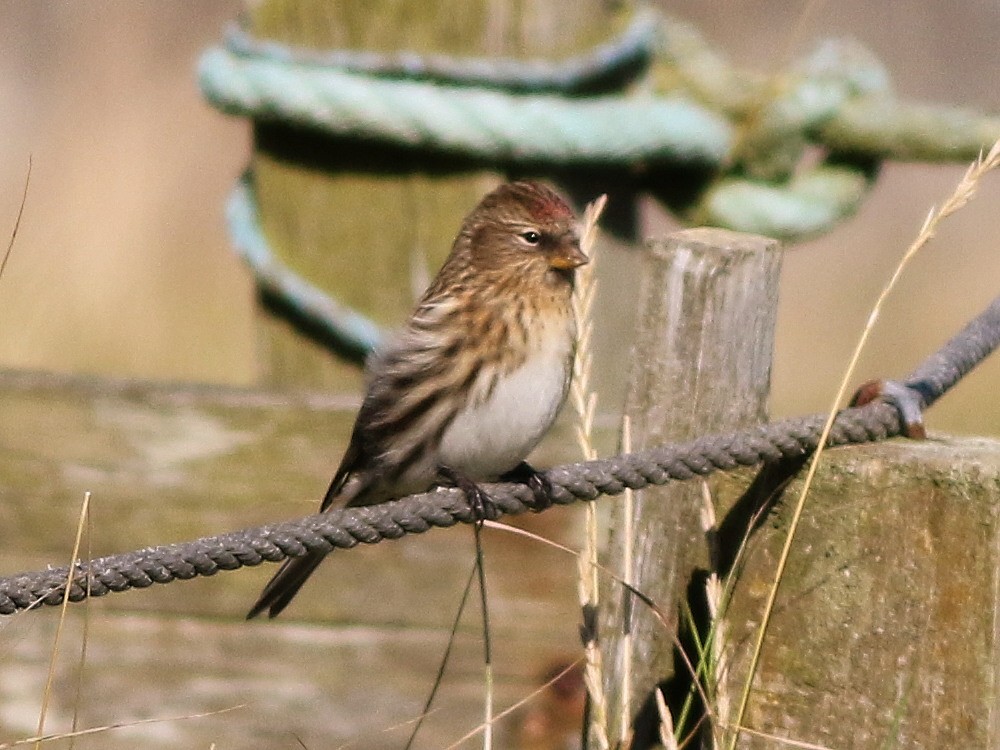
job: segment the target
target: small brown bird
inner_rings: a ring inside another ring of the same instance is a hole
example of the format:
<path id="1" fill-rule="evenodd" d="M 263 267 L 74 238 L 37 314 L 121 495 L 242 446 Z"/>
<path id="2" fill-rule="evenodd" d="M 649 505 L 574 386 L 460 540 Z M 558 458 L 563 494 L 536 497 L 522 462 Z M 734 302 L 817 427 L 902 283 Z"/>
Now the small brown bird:
<path id="1" fill-rule="evenodd" d="M 580 248 L 580 226 L 568 204 L 550 189 L 534 182 L 515 182 L 497 187 L 467 216 L 446 261 L 399 335 L 369 362 L 367 392 L 355 422 L 349 446 L 323 500 L 321 510 L 375 504 L 424 490 L 444 481 L 475 492 L 475 482 L 517 477 L 539 487 L 539 476 L 523 461 L 551 426 L 568 392 L 576 334 L 571 304 L 575 268 L 589 261 Z M 325 556 L 321 552 L 287 560 L 265 588 L 248 615 L 248 620 L 266 609 L 272 618 L 282 611 Z"/>

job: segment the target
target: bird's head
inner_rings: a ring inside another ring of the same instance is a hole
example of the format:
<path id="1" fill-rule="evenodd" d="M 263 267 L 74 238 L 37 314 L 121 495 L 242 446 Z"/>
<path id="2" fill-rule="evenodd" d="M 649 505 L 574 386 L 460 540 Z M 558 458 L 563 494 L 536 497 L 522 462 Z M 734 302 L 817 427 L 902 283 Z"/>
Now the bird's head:
<path id="1" fill-rule="evenodd" d="M 547 274 L 551 271 L 560 277 L 571 280 L 574 269 L 590 261 L 580 248 L 580 228 L 578 220 L 565 200 L 552 190 L 538 183 L 525 181 L 503 184 L 487 195 L 465 220 L 459 239 L 473 264 L 479 269 L 508 269 Z"/>

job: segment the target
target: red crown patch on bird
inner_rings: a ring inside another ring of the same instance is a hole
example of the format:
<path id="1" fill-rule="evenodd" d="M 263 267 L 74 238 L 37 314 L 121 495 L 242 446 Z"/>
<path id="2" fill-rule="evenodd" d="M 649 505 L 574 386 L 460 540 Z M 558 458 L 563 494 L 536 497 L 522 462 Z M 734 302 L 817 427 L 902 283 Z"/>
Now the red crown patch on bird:
<path id="1" fill-rule="evenodd" d="M 517 204 L 527 211 L 533 220 L 540 222 L 549 222 L 575 218 L 573 211 L 557 193 L 542 184 L 526 181 L 503 184 L 483 198 L 476 213 L 482 210 L 493 212 L 499 207 L 509 207 L 513 204 Z"/>
<path id="2" fill-rule="evenodd" d="M 573 218 L 574 214 L 565 201 L 556 193 L 550 189 L 540 184 L 531 182 L 519 182 L 512 185 L 519 192 L 523 194 L 524 201 L 532 216 L 538 221 L 551 221 L 569 218 Z"/>

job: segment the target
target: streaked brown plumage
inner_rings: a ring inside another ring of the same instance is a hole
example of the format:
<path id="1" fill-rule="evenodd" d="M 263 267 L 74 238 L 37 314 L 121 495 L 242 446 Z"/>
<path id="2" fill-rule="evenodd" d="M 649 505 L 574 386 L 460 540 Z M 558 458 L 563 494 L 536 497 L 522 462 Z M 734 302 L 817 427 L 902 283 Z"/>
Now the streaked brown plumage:
<path id="1" fill-rule="evenodd" d="M 448 258 L 397 338 L 369 362 L 369 383 L 347 450 L 323 500 L 320 509 L 374 504 L 430 488 L 447 473 L 476 481 L 491 481 L 517 468 L 550 427 L 566 396 L 572 367 L 575 327 L 571 307 L 574 268 L 588 261 L 579 248 L 579 225 L 570 208 L 554 191 L 534 182 L 504 184 L 486 196 L 464 221 Z M 323 558 L 322 553 L 288 559 L 264 590 L 247 617 L 253 617 L 266 609 L 273 618 L 284 608 Z"/>

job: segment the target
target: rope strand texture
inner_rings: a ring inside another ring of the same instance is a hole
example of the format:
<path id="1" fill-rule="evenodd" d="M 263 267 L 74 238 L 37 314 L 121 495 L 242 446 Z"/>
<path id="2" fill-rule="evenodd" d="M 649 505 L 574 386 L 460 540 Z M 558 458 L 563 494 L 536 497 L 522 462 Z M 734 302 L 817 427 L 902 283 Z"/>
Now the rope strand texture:
<path id="1" fill-rule="evenodd" d="M 86 598 L 88 584 L 92 596 L 196 577 L 317 551 L 344 549 L 475 520 L 464 495 L 456 489 L 440 489 L 375 506 L 345 509 L 178 544 L 161 546 L 105 557 L 78 565 L 68 598 L 75 602 Z M 629 454 L 554 468 L 545 473 L 552 485 L 552 502 L 562 504 L 622 493 L 626 487 L 634 489 L 707 475 L 713 472 L 799 456 L 815 450 L 826 416 L 815 415 Z M 1000 344 L 1000 296 L 988 308 L 920 366 L 905 383 L 919 392 L 926 406 L 930 406 Z M 61 605 L 69 570 L 64 567 L 0 578 L 0 614 L 9 614 L 43 605 Z M 830 436 L 830 446 L 872 442 L 899 435 L 903 429 L 897 409 L 885 403 L 878 402 L 840 412 Z M 534 498 L 528 486 L 513 484 L 484 485 L 500 514 L 520 514 L 530 509 Z"/>
<path id="2" fill-rule="evenodd" d="M 311 50 L 255 38 L 242 29 L 230 30 L 225 47 L 207 50 L 199 64 L 199 80 L 204 97 L 223 112 L 370 144 L 374 142 L 506 168 L 555 169 L 613 169 L 630 175 L 642 189 L 656 193 L 690 222 L 790 239 L 823 233 L 855 211 L 871 187 L 880 161 L 886 158 L 949 161 L 969 159 L 996 139 L 1000 118 L 942 106 L 921 105 L 895 99 L 886 68 L 868 51 L 844 42 L 821 42 L 813 53 L 775 79 L 735 68 L 691 27 L 672 18 L 641 12 L 622 36 L 583 55 L 559 62 L 461 58 L 404 52 L 380 53 L 351 50 Z M 667 171 L 694 166 L 704 173 L 719 172 L 717 180 L 705 181 L 703 196 L 672 195 Z M 650 65 L 652 90 L 623 93 L 625 86 Z M 830 156 L 819 165 L 806 165 L 809 143 L 823 146 Z"/>
<path id="3" fill-rule="evenodd" d="M 571 95 L 618 89 L 641 74 L 652 59 L 659 31 L 658 19 L 652 14 L 639 13 L 621 36 L 584 54 L 560 61 L 486 58 L 458 58 L 437 54 L 424 55 L 403 51 L 384 53 L 361 50 L 317 50 L 287 45 L 256 38 L 247 29 L 231 26 L 226 32 L 226 50 L 242 57 L 268 58 L 288 64 L 337 69 L 379 77 L 427 80 L 452 85 L 499 89 L 510 92 L 533 93 L 550 92 Z"/>
<path id="4" fill-rule="evenodd" d="M 207 50 L 199 65 L 199 81 L 204 97 L 224 112 L 267 122 L 279 122 L 307 128 L 334 136 L 380 140 L 402 146 L 507 164 L 619 166 L 644 162 L 678 164 L 720 164 L 730 153 L 734 132 L 727 120 L 683 98 L 601 96 L 571 99 L 550 94 L 514 94 L 479 88 L 439 85 L 434 82 L 379 78 L 332 68 L 296 67 L 272 59 L 243 57 L 219 48 Z"/>

